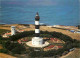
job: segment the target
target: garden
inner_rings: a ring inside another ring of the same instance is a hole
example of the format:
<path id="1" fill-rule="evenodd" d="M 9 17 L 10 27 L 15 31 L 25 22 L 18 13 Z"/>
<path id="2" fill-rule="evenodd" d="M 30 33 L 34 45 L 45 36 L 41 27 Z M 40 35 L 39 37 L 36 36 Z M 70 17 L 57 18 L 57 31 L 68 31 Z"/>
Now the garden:
<path id="1" fill-rule="evenodd" d="M 64 34 L 57 32 L 55 32 L 41 31 L 40 34 L 41 32 L 40 37 L 46 38 L 43 40 L 50 42 L 48 43 L 52 43 L 50 45 L 46 47 L 40 48 L 28 47 L 30 46 L 25 45 L 25 41 L 26 42 L 30 41 L 32 37 L 36 36 L 35 35 L 34 31 L 24 31 L 26 32 L 19 33 L 15 35 L 11 36 L 8 38 L 7 39 L 0 37 L 0 44 L 2 44 L 4 49 L 2 50 L 0 50 L 0 52 L 11 54 L 13 55 L 18 54 L 26 54 L 31 57 L 52 57 L 58 55 L 58 56 L 62 56 L 62 54 L 66 51 L 70 52 L 70 49 L 75 48 L 80 48 L 80 41 L 78 41 L 74 39 L 73 39 L 70 37 Z M 44 50 L 45 48 L 49 50 L 44 51 L 46 50 Z M 20 43 L 20 42 L 24 42 L 24 43 Z M 60 42 L 57 42 L 58 40 Z M 50 47 L 52 49 L 49 49 Z M 54 43 L 55 40 L 56 42 Z M 51 42 L 52 40 L 53 42 Z M 60 49 L 57 49 L 58 48 Z"/>

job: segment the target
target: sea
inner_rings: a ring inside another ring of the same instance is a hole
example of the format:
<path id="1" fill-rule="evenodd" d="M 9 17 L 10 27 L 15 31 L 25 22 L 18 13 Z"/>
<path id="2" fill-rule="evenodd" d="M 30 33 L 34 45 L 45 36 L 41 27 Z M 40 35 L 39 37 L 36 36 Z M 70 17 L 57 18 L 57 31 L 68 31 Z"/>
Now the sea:
<path id="1" fill-rule="evenodd" d="M 42 23 L 48 25 L 62 25 L 75 26 L 79 25 L 79 21 L 80 23 L 79 18 L 79 6 L 77 0 L 76 0 L 73 2 L 68 3 L 70 1 L 68 0 L 68 1 L 66 4 L 65 0 L 63 3 L 65 2 L 65 4 L 60 4 L 61 3 L 57 4 L 48 4 L 50 5 L 46 4 L 42 4 L 42 5 L 37 4 L 39 0 L 38 1 L 34 3 L 34 0 L 31 5 L 31 2 L 29 2 L 25 3 L 27 2 L 23 0 L 22 2 L 18 0 L 19 1 L 15 0 L 13 1 L 7 0 L 9 1 L 4 0 L 2 2 L 1 0 L 0 13 L 0 24 L 34 24 L 35 18 L 36 13 L 38 12 L 40 17 L 40 23 Z"/>

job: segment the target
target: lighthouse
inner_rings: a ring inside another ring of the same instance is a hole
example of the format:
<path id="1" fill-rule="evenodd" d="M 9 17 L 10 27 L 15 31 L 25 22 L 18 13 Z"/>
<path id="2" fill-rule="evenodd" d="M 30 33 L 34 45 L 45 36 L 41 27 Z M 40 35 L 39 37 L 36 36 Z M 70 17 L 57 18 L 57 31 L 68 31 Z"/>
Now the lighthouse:
<path id="1" fill-rule="evenodd" d="M 37 46 L 44 44 L 43 43 L 43 38 L 40 37 L 40 32 L 39 25 L 40 27 L 39 23 L 39 19 L 40 19 L 38 12 L 37 13 L 35 19 L 35 37 L 32 38 L 32 45 Z"/>
<path id="2" fill-rule="evenodd" d="M 15 35 L 16 33 L 15 26 L 11 26 L 11 35 Z"/>
<path id="3" fill-rule="evenodd" d="M 42 37 L 40 37 L 40 28 L 39 30 L 40 26 L 39 22 L 40 18 L 38 13 L 37 11 L 35 18 L 35 35 L 32 39 L 32 40 L 26 43 L 28 46 L 33 47 L 37 47 L 41 48 L 46 46 L 50 44 L 46 41 L 44 42 Z"/>
<path id="4" fill-rule="evenodd" d="M 40 34 L 39 25 L 39 20 L 40 18 L 38 12 L 37 13 L 35 19 L 35 37 L 38 38 L 39 38 Z"/>

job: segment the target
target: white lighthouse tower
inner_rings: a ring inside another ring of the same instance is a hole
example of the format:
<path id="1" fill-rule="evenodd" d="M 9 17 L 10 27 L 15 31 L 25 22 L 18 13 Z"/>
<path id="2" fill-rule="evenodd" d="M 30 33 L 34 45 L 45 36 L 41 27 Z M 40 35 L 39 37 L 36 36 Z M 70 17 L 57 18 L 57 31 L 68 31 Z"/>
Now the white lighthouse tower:
<path id="1" fill-rule="evenodd" d="M 40 27 L 39 20 L 40 18 L 38 13 L 37 12 L 35 19 L 35 36 L 31 39 L 33 40 L 26 43 L 28 46 L 35 47 L 44 47 L 48 45 L 50 44 L 46 41 L 47 42 L 43 42 L 43 38 L 41 37 L 40 36 L 40 32 L 39 25 Z"/>
<path id="2" fill-rule="evenodd" d="M 11 35 L 15 35 L 16 33 L 15 26 L 11 26 Z"/>
<path id="3" fill-rule="evenodd" d="M 40 18 L 38 13 L 37 12 L 35 19 L 35 37 L 32 38 L 32 45 L 37 46 L 44 44 L 43 43 L 43 38 L 40 37 L 40 32 L 39 28 L 40 24 L 39 26 L 39 20 Z"/>

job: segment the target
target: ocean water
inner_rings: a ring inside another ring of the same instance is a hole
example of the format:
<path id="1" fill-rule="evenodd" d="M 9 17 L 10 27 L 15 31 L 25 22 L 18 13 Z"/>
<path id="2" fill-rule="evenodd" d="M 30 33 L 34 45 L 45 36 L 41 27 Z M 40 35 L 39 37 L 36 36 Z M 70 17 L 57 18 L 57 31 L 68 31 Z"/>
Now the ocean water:
<path id="1" fill-rule="evenodd" d="M 35 4 L 28 4 L 31 3 L 31 2 L 24 0 L 22 1 L 18 0 L 10 1 L 12 0 L 5 1 L 7 0 L 3 0 L 2 2 L 1 0 L 1 5 L 0 10 L 1 8 L 0 13 L 0 24 L 34 24 L 34 23 L 36 12 L 38 12 L 40 17 L 40 23 L 43 23 L 49 25 L 66 25 L 75 26 L 79 25 L 79 4 L 77 0 L 71 0 L 74 2 L 70 2 L 69 0 L 66 1 L 68 2 L 64 1 L 63 2 L 63 4 L 61 3 L 62 1 L 60 2 L 58 2 L 59 0 L 55 3 L 57 3 L 57 2 L 60 4 L 48 4 L 50 5 L 46 4 L 41 4 L 43 5 L 39 4 L 41 5 L 35 3 Z M 41 3 L 39 0 L 36 2 L 40 3 L 39 2 Z M 33 0 L 29 0 L 31 1 Z M 51 1 L 53 0 L 49 0 Z M 33 2 L 34 3 L 34 0 Z"/>

